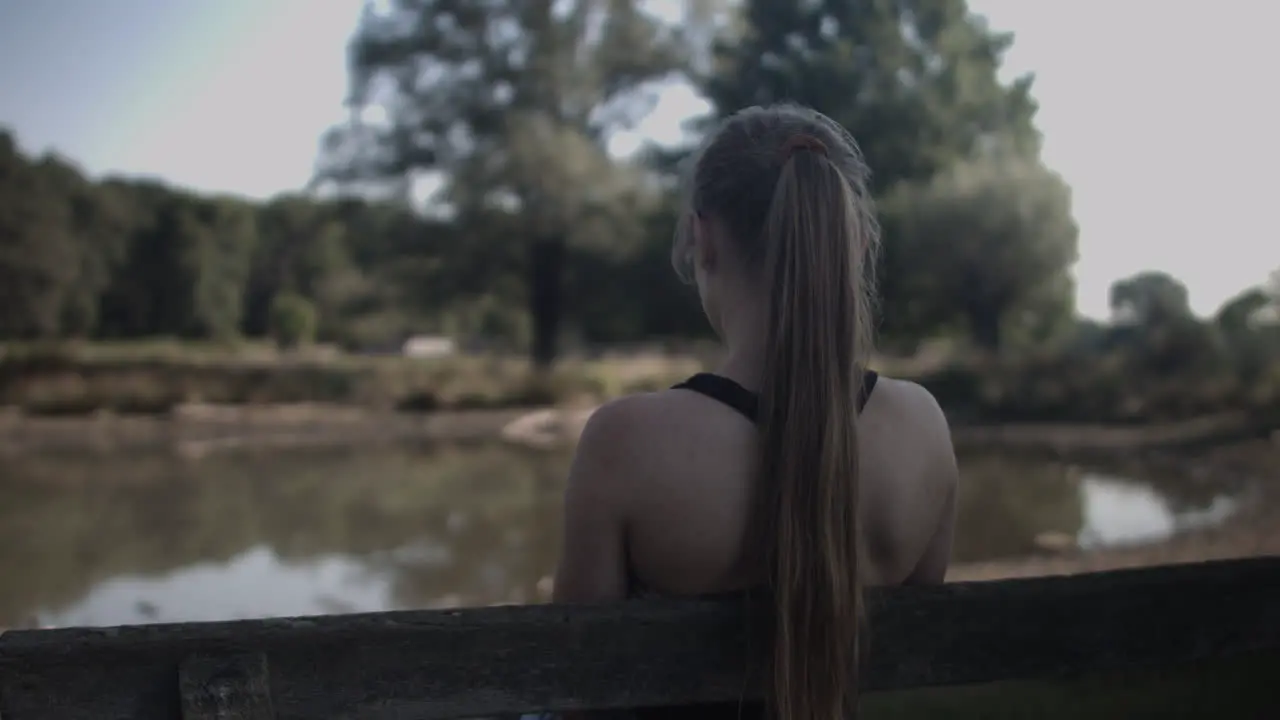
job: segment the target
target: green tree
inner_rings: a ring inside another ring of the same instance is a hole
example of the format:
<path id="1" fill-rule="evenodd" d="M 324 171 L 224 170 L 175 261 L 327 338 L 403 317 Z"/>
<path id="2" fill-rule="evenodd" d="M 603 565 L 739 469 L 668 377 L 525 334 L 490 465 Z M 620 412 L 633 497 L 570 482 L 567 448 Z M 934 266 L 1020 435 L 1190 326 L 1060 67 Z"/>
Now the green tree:
<path id="1" fill-rule="evenodd" d="M 1039 137 L 1032 122 L 1037 107 L 1030 94 L 1032 78 L 1026 75 L 1005 86 L 997 75 L 1004 54 L 1012 44 L 1012 34 L 991 32 L 984 20 L 969 12 L 966 0 L 809 0 L 743 0 L 741 20 L 718 41 L 710 71 L 698 82 L 720 117 L 751 105 L 793 100 L 816 108 L 845 126 L 858 140 L 873 173 L 872 191 L 878 196 L 903 180 L 925 181 L 995 138 L 1014 143 L 1022 152 L 1038 149 Z"/>
<path id="2" fill-rule="evenodd" d="M 35 169 L 43 175 L 52 198 L 66 205 L 67 230 L 76 248 L 77 263 L 73 279 L 65 288 L 61 299 L 59 325 L 61 335 L 82 337 L 97 332 L 102 296 L 125 253 L 130 218 L 127 204 L 112 187 L 93 182 L 84 176 L 73 164 L 56 157 L 45 157 Z"/>
<path id="3" fill-rule="evenodd" d="M 113 189 L 90 181 L 70 162 L 51 153 L 34 160 L 23 155 L 12 135 L 0 132 L 0 336 L 36 337 L 87 336 L 97 329 L 101 296 L 123 254 L 128 230 L 127 209 Z"/>
<path id="4" fill-rule="evenodd" d="M 589 298 L 590 302 L 577 303 L 572 312 L 586 342 L 596 344 L 633 342 L 640 339 L 672 339 L 711 336 L 711 329 L 703 314 L 696 290 L 682 283 L 672 269 L 671 240 L 675 230 L 675 203 L 669 203 L 645 220 L 645 239 L 638 251 L 621 258 L 594 253 L 578 252 L 571 260 L 569 283 L 573 297 Z"/>
<path id="5" fill-rule="evenodd" d="M 352 260 L 345 226 L 327 204 L 303 196 L 287 195 L 272 199 L 258 210 L 257 217 L 259 236 L 246 293 L 245 331 L 251 334 L 263 334 L 269 323 L 269 309 L 274 298 L 281 292 L 294 292 L 310 300 L 315 306 L 318 316 L 319 334 L 331 338 L 339 336 L 342 321 L 353 304 L 372 291 L 367 280 Z"/>
<path id="6" fill-rule="evenodd" d="M 117 192 L 128 197 L 130 222 L 126 252 L 102 298 L 102 331 L 106 336 L 125 337 L 156 335 L 223 339 L 238 336 L 244 307 L 244 300 L 257 234 L 254 207 L 244 202 L 228 198 L 205 198 L 149 182 L 112 182 Z"/>
<path id="7" fill-rule="evenodd" d="M 1071 194 L 1065 182 L 1034 159 L 1011 152 L 985 152 L 973 159 L 960 162 L 926 182 L 901 184 L 884 202 L 885 223 L 901 267 L 895 268 L 907 321 L 912 323 L 906 331 L 917 334 L 958 321 L 965 325 L 978 345 L 988 350 L 999 350 L 1007 331 L 1015 331 L 1027 339 L 1042 342 L 1055 332 L 1069 330 L 1074 309 L 1074 286 L 1069 272 L 1078 255 L 1078 230 L 1071 214 Z"/>
<path id="8" fill-rule="evenodd" d="M 292 349 L 314 341 L 317 327 L 317 314 L 313 303 L 306 298 L 294 292 L 282 292 L 274 297 L 270 309 L 270 331 L 280 348 Z"/>
<path id="9" fill-rule="evenodd" d="M 1193 317 L 1186 286 L 1175 278 L 1161 271 L 1146 271 L 1113 283 L 1109 292 L 1109 304 L 1116 322 L 1141 326 L 1156 326 Z"/>
<path id="10" fill-rule="evenodd" d="M 0 131 L 0 337 L 55 337 L 62 329 L 64 299 L 73 288 L 82 268 L 82 249 L 76 236 L 70 204 L 62 193 L 49 166 L 56 161 L 49 159 L 40 164 L 32 162 L 20 150 L 14 137 L 6 131 Z"/>
<path id="11" fill-rule="evenodd" d="M 612 162 L 603 145 L 613 131 L 632 124 L 647 107 L 641 88 L 683 66 L 685 46 L 679 32 L 642 9 L 639 0 L 419 0 L 399 3 L 383 14 L 368 9 L 351 44 L 353 116 L 360 117 L 379 107 L 383 121 L 356 121 L 330 134 L 319 177 L 349 186 L 376 180 L 410 182 L 425 172 L 439 172 L 445 181 L 442 199 L 463 228 L 489 216 L 511 216 L 512 239 L 524 242 L 533 334 L 532 359 L 542 367 L 553 361 L 563 308 L 563 272 L 570 245 L 617 244 L 625 239 L 644 194 L 639 175 Z"/>
<path id="12" fill-rule="evenodd" d="M 470 270 L 474 263 L 463 262 L 473 254 L 474 244 L 460 241 L 453 222 L 419 217 L 401 203 L 371 202 L 351 196 L 324 203 L 323 214 L 340 227 L 348 267 L 330 275 L 318 287 L 321 295 L 326 297 L 321 336 L 352 347 L 390 347 L 414 332 L 439 331 L 435 315 L 446 313 L 454 298 L 452 280 L 466 281 L 473 277 Z"/>
<path id="13" fill-rule="evenodd" d="M 239 337 L 244 308 L 243 303 L 257 237 L 256 219 L 253 207 L 238 200 L 216 198 L 197 203 L 191 223 L 186 229 L 192 239 L 194 258 L 188 258 L 187 270 L 195 279 L 191 330 L 198 336 L 220 339 Z"/>
<path id="14" fill-rule="evenodd" d="M 1110 304 L 1116 325 L 1114 345 L 1125 351 L 1133 370 L 1160 376 L 1219 371 L 1224 357 L 1224 345 L 1216 327 L 1200 321 L 1192 312 L 1186 286 L 1165 272 L 1147 271 L 1113 283 L 1109 293 Z"/>
<path id="15" fill-rule="evenodd" d="M 1246 333 L 1250 331 L 1255 323 L 1255 319 L 1259 313 L 1267 308 L 1273 302 L 1264 287 L 1255 287 L 1244 291 L 1227 301 L 1215 314 L 1214 321 L 1217 326 L 1233 334 Z"/>
<path id="16" fill-rule="evenodd" d="M 151 335 L 179 334 L 182 321 L 176 318 L 188 304 L 184 300 L 183 278 L 173 242 L 162 225 L 167 206 L 176 201 L 176 192 L 157 181 L 129 181 L 115 179 L 103 183 L 126 205 L 127 227 L 122 255 L 104 291 L 100 306 L 99 332 L 103 337 L 124 338 Z"/>
<path id="17" fill-rule="evenodd" d="M 1230 354 L 1232 362 L 1241 378 L 1247 381 L 1255 381 L 1280 355 L 1280 334 L 1269 320 L 1274 308 L 1273 301 L 1265 287 L 1255 287 L 1240 293 L 1222 306 L 1214 317 L 1214 323 Z"/>

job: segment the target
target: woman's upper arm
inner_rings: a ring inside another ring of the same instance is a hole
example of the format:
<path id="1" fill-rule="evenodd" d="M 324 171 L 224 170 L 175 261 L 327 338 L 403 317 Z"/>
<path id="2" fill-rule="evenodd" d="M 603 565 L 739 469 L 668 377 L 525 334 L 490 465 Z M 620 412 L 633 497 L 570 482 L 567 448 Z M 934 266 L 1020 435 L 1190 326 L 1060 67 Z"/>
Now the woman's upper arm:
<path id="1" fill-rule="evenodd" d="M 554 583 L 553 599 L 557 602 L 599 602 L 623 599 L 627 591 L 627 577 L 625 539 L 625 500 L 629 483 L 623 475 L 631 464 L 626 452 L 634 437 L 626 406 L 616 404 L 603 407 L 594 413 L 583 430 L 570 471 L 564 498 L 564 529 L 561 553 Z"/>
<path id="2" fill-rule="evenodd" d="M 930 528 L 930 538 L 924 552 L 906 582 L 913 584 L 935 584 L 944 582 L 951 558 L 958 502 L 959 471 L 949 428 L 945 417 L 932 396 L 928 395 L 927 415 L 930 431 L 925 434 L 934 450 L 925 481 L 942 501 L 935 506 L 940 508 Z"/>
<path id="3" fill-rule="evenodd" d="M 940 519 L 934 528 L 925 551 L 906 582 L 910 584 L 938 584 L 944 582 L 951 558 L 957 505 L 958 472 L 952 472 L 950 476 L 942 479 L 947 483 Z"/>

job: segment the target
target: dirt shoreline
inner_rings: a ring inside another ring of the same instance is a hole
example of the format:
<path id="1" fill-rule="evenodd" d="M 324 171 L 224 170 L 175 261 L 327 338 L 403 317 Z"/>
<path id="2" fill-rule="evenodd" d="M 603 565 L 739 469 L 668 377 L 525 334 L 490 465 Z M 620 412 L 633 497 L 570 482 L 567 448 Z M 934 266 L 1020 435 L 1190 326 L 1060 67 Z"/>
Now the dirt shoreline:
<path id="1" fill-rule="evenodd" d="M 29 416 L 11 408 L 0 408 L 0 455 L 43 451 L 88 450 L 105 451 L 173 448 L 181 453 L 200 454 L 232 448 L 274 448 L 325 445 L 354 445 L 409 441 L 432 442 L 500 440 L 536 448 L 570 447 L 576 440 L 595 407 L 557 407 L 465 410 L 413 413 L 324 404 L 307 404 L 246 406 L 184 405 L 165 415 L 119 415 L 108 413 L 69 417 Z M 1210 445 L 1266 435 L 1275 429 L 1262 428 L 1244 413 L 1225 413 L 1181 422 L 1139 426 L 1071 425 L 1059 424 L 953 425 L 953 436 L 958 448 L 1014 448 L 1068 455 L 1087 453 L 1107 454 L 1202 443 Z"/>
<path id="2" fill-rule="evenodd" d="M 27 416 L 12 410 L 0 410 L 0 455 L 75 450 L 105 452 L 172 449 L 180 454 L 196 456 L 227 449 L 268 449 L 314 446 L 372 445 L 413 441 L 441 442 L 495 440 L 501 438 L 504 428 L 531 413 L 529 409 L 443 411 L 428 413 L 406 413 L 337 405 L 301 404 L 268 406 L 187 405 L 167 415 L 120 415 L 101 413 L 90 416 L 62 417 Z"/>
<path id="3" fill-rule="evenodd" d="M 1280 556 L 1280 513 L 1274 513 L 1269 524 L 1255 520 L 1234 519 L 1213 530 L 1193 531 L 1164 541 L 1128 547 L 1113 547 L 1087 551 L 1074 551 L 1058 556 L 1032 556 L 1003 560 L 957 564 L 947 574 L 947 582 L 979 581 L 1057 575 L 1066 575 L 1168 564 L 1177 564 L 1251 557 Z"/>

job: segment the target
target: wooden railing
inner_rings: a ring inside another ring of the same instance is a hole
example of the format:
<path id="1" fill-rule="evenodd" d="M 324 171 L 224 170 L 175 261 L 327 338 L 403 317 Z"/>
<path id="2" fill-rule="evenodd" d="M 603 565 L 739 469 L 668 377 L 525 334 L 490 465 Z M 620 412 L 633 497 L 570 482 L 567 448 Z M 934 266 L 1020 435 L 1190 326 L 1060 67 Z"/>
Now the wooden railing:
<path id="1" fill-rule="evenodd" d="M 302 718 L 452 718 L 506 715 L 543 710 L 609 709 L 739 700 L 759 696 L 764 604 L 739 597 L 701 600 L 643 600 L 607 606 L 530 606 L 108 628 L 13 631 L 0 636 L 0 716 L 5 720 L 171 720 Z M 1280 658 L 1280 558 L 1262 558 L 1058 577 L 894 589 L 869 592 L 869 657 L 862 684 L 866 692 L 1023 679 L 1042 679 L 1246 657 Z"/>

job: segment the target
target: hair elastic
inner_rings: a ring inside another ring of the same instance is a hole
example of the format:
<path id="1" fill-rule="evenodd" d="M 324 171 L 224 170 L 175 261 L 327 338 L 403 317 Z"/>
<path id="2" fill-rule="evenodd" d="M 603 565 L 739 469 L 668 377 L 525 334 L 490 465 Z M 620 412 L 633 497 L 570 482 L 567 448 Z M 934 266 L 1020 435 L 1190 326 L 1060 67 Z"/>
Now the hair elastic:
<path id="1" fill-rule="evenodd" d="M 819 139 L 811 135 L 802 133 L 794 135 L 784 143 L 781 154 L 784 162 L 792 158 L 797 151 L 808 151 L 816 153 L 824 157 L 828 157 L 828 150 L 826 145 Z"/>

